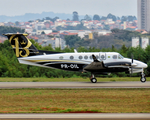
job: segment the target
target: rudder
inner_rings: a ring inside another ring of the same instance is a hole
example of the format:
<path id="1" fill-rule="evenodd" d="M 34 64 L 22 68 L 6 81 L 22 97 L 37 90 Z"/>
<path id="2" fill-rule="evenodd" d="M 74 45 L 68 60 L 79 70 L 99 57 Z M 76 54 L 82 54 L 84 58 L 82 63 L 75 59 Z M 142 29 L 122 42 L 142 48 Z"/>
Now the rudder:
<path id="1" fill-rule="evenodd" d="M 26 36 L 29 34 L 15 34 L 11 33 L 13 34 L 3 34 L 8 37 L 9 41 L 11 44 L 12 48 L 13 48 L 16 55 L 16 57 L 25 57 L 37 55 L 39 54 L 39 52 L 36 48 L 30 41 Z"/>

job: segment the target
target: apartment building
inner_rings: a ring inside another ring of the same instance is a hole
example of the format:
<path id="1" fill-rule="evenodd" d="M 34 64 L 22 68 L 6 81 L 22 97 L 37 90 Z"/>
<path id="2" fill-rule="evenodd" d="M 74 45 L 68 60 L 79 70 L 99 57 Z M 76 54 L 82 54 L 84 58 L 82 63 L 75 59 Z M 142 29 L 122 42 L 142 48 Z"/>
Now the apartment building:
<path id="1" fill-rule="evenodd" d="M 138 11 L 137 9 L 138 13 L 138 29 L 143 29 L 149 31 L 150 31 L 150 0 L 137 0 L 138 3 L 137 6 Z"/>

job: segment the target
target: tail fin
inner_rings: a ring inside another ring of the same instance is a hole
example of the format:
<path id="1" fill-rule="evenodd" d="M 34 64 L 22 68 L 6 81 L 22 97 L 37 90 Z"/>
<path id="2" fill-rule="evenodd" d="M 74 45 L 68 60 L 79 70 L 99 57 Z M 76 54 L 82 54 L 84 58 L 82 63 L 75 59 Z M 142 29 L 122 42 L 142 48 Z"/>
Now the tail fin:
<path id="1" fill-rule="evenodd" d="M 39 52 L 35 47 L 26 36 L 29 34 L 15 34 L 11 33 L 13 34 L 5 34 L 3 35 L 7 36 L 11 44 L 12 48 L 13 48 L 15 53 L 17 57 L 25 57 L 37 55 L 39 54 Z"/>

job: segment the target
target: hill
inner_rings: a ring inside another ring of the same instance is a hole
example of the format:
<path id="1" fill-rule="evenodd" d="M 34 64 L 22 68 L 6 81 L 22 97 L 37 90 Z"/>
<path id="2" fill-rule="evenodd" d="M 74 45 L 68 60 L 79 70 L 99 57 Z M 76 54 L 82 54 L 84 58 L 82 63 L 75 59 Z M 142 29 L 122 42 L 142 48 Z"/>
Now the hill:
<path id="1" fill-rule="evenodd" d="M 25 22 L 31 20 L 42 19 L 46 17 L 54 18 L 55 17 L 59 17 L 61 19 L 69 19 L 67 18 L 72 19 L 73 14 L 72 16 L 72 14 L 59 13 L 49 12 L 43 12 L 41 13 L 27 13 L 23 15 L 17 16 L 9 16 L 1 15 L 0 18 L 0 22 L 17 22 L 15 21 Z M 82 15 L 78 17 L 81 18 L 79 19 L 83 19 L 85 17 Z"/>

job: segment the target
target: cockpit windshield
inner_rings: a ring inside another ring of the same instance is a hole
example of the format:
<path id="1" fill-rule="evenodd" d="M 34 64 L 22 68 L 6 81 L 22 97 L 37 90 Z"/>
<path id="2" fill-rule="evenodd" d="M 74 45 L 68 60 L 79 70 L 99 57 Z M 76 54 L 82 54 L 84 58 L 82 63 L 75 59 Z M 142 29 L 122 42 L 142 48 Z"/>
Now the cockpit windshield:
<path id="1" fill-rule="evenodd" d="M 118 56 L 118 59 L 124 59 L 124 58 L 120 53 Z"/>

